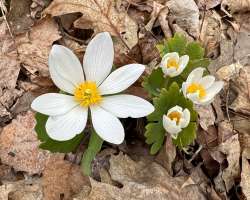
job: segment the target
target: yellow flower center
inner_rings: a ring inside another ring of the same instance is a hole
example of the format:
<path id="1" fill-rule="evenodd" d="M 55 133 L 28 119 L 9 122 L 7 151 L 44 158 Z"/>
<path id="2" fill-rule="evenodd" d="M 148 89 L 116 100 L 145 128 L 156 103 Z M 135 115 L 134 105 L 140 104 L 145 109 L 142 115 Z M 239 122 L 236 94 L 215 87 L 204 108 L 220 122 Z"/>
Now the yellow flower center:
<path id="1" fill-rule="evenodd" d="M 179 67 L 178 63 L 175 58 L 172 58 L 168 59 L 168 61 L 166 65 L 167 68 L 174 68 L 178 69 Z"/>
<path id="2" fill-rule="evenodd" d="M 189 85 L 187 89 L 187 93 L 194 93 L 198 92 L 200 100 L 201 99 L 203 99 L 206 95 L 206 91 L 204 87 L 200 84 L 196 83 L 193 83 Z"/>
<path id="3" fill-rule="evenodd" d="M 86 107 L 87 107 L 94 104 L 98 104 L 101 102 L 102 98 L 95 82 L 83 82 L 75 88 L 74 95 L 75 100 L 80 103 L 81 106 Z"/>
<path id="4" fill-rule="evenodd" d="M 181 117 L 181 113 L 177 112 L 178 111 L 174 111 L 170 113 L 169 112 L 168 116 L 170 119 L 176 121 L 177 124 L 179 124 Z"/>

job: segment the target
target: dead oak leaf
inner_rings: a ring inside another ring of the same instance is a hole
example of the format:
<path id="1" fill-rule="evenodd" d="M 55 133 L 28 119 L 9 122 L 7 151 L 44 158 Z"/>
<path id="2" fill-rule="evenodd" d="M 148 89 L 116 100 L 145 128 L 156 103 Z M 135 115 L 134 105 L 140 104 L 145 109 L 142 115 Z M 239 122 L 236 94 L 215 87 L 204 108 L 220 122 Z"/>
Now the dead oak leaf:
<path id="1" fill-rule="evenodd" d="M 84 15 L 73 24 L 78 28 L 86 29 L 86 21 L 89 23 L 91 22 L 91 27 L 95 27 L 94 28 L 96 32 L 102 32 L 107 31 L 112 35 L 121 38 L 126 44 L 130 49 L 137 44 L 138 40 L 137 34 L 138 28 L 137 23 L 130 18 L 125 11 L 118 12 L 115 6 L 115 2 L 112 0 L 83 0 L 85 1 L 79 0 L 54 0 L 45 11 L 46 14 L 50 14 L 53 16 L 58 16 L 70 13 L 79 12 Z"/>
<path id="2" fill-rule="evenodd" d="M 23 34 L 16 37 L 16 42 L 20 60 L 24 67 L 32 74 L 39 73 L 39 76 L 49 76 L 48 64 L 47 66 L 49 52 L 50 52 L 53 42 L 61 38 L 58 30 L 58 26 L 52 18 L 44 18 L 36 24 L 33 27 L 27 34 Z"/>
<path id="3" fill-rule="evenodd" d="M 34 114 L 29 111 L 24 116 L 20 115 L 15 119 L 8 125 L 4 127 L 0 135 L 0 158 L 2 163 L 12 166 L 15 170 L 20 171 L 24 171 L 30 174 L 37 174 L 41 173 L 49 159 L 53 155 L 47 151 L 42 150 L 38 147 L 40 143 L 38 139 L 34 130 L 35 123 Z"/>

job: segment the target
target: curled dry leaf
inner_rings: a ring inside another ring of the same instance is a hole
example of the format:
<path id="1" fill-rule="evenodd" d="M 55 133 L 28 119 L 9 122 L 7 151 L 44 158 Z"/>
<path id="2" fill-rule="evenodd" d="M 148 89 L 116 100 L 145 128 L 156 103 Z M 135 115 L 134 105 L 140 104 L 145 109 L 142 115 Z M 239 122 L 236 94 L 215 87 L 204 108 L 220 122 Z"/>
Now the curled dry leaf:
<path id="1" fill-rule="evenodd" d="M 0 187 L 0 199 L 3 200 L 10 200 L 8 199 L 15 200 L 43 200 L 43 196 L 42 192 L 41 183 L 40 179 L 34 178 L 33 179 L 17 181 L 18 182 L 9 182 L 3 183 Z"/>
<path id="2" fill-rule="evenodd" d="M 171 14 L 172 14 L 172 18 L 176 21 L 176 24 L 180 26 L 183 30 L 187 31 L 190 35 L 196 38 L 198 38 L 199 34 L 199 10 L 194 0 L 169 0 L 171 1 L 167 1 L 166 5 L 167 5 L 169 9 Z"/>
<path id="3" fill-rule="evenodd" d="M 221 28 L 222 24 L 221 17 L 217 12 L 213 10 L 208 10 L 205 15 L 201 25 L 200 40 L 203 45 L 205 48 L 206 54 L 208 57 L 217 58 L 220 52 L 219 51 L 219 45 L 221 38 Z"/>
<path id="4" fill-rule="evenodd" d="M 206 106 L 200 106 L 196 105 L 195 109 L 198 113 L 199 117 L 199 121 L 200 125 L 203 129 L 207 131 L 209 126 L 210 126 L 214 125 L 215 121 L 215 116 L 214 111 L 211 104 L 210 104 Z"/>
<path id="5" fill-rule="evenodd" d="M 205 9 L 207 10 L 213 8 L 217 6 L 221 3 L 222 0 L 198 0 L 196 1 L 199 8 L 201 9 Z"/>
<path id="6" fill-rule="evenodd" d="M 204 200 L 206 199 L 204 195 L 200 190 L 198 185 L 194 184 L 186 186 L 184 184 L 186 181 L 187 177 L 177 177 L 175 178 L 171 177 L 165 169 L 156 163 L 151 161 L 142 161 L 136 162 L 132 160 L 127 156 L 121 153 L 116 156 L 111 156 L 110 163 L 110 168 L 109 172 L 113 180 L 123 185 L 121 188 L 110 184 L 96 182 L 95 180 L 91 179 L 91 184 L 92 188 L 90 193 L 83 198 L 76 198 L 76 200 L 94 200 L 98 199 L 103 200 L 108 200 L 112 199 L 117 200 L 145 200 L 160 199 L 183 200 Z"/>
<path id="7" fill-rule="evenodd" d="M 47 63 L 48 61 L 48 56 L 52 46 L 53 42 L 61 38 L 58 29 L 57 25 L 52 18 L 45 18 L 40 21 L 30 30 L 29 34 L 23 34 L 16 37 L 17 48 L 19 54 L 19 58 L 24 67 L 32 74 L 39 73 L 40 76 L 47 76 L 49 75 Z"/>
<path id="8" fill-rule="evenodd" d="M 248 11 L 250 11 L 250 0 L 237 0 L 239 1 L 233 0 L 222 0 L 222 4 L 221 4 L 225 11 L 227 7 L 229 9 L 231 13 L 234 13 L 239 11 L 243 12 Z"/>
<path id="9" fill-rule="evenodd" d="M 44 168 L 46 163 L 52 155 L 52 154 L 46 151 L 39 149 L 39 141 L 34 130 L 35 123 L 34 114 L 29 111 L 24 116 L 20 115 L 15 119 L 8 125 L 4 127 L 1 133 L 0 138 L 0 156 L 2 163 L 12 166 L 15 170 L 20 171 L 24 171 L 30 174 L 37 174 L 41 173 Z"/>
<path id="10" fill-rule="evenodd" d="M 136 23 L 128 16 L 126 12 L 118 12 L 115 6 L 115 2 L 112 0 L 86 0 L 82 1 L 78 0 L 54 0 L 44 12 L 53 16 L 58 16 L 66 14 L 75 12 L 79 12 L 83 14 L 82 17 L 77 20 L 74 25 L 78 28 L 85 29 L 86 22 L 91 22 L 91 26 L 98 32 L 102 32 L 106 31 L 115 36 L 121 38 L 126 44 L 130 48 L 136 45 L 138 41 L 137 35 L 138 27 Z"/>
<path id="11" fill-rule="evenodd" d="M 231 137 L 219 146 L 217 150 L 223 153 L 227 156 L 228 166 L 227 168 L 223 170 L 221 176 L 225 184 L 225 185 L 227 192 L 233 187 L 235 179 L 239 177 L 240 175 L 240 167 L 239 163 L 240 159 L 240 144 L 238 139 L 238 135 L 237 134 Z"/>

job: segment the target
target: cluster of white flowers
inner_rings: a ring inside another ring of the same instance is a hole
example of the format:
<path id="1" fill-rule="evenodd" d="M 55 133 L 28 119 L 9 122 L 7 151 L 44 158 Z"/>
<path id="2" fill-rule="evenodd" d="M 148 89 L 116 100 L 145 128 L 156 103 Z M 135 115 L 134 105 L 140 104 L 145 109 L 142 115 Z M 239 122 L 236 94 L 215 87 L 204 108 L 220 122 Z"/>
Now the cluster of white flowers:
<path id="1" fill-rule="evenodd" d="M 36 111 L 49 116 L 45 126 L 47 132 L 50 138 L 60 141 L 65 141 L 71 139 L 82 132 L 86 126 L 89 110 L 92 120 L 92 125 L 96 132 L 102 139 L 111 143 L 118 144 L 122 143 L 124 139 L 124 129 L 118 117 L 123 118 L 131 117 L 138 118 L 146 116 L 154 111 L 154 107 L 150 103 L 143 99 L 133 95 L 117 94 L 123 91 L 133 84 L 141 75 L 145 69 L 145 65 L 135 64 L 130 64 L 117 69 L 110 74 L 112 68 L 114 56 L 114 51 L 112 39 L 108 33 L 100 33 L 93 38 L 87 47 L 83 61 L 83 67 L 78 59 L 71 50 L 65 47 L 58 45 L 53 46 L 49 56 L 49 69 L 51 77 L 56 86 L 68 94 L 50 93 L 41 95 L 33 101 L 31 107 Z"/>
<path id="2" fill-rule="evenodd" d="M 182 84 L 182 91 L 184 96 L 189 99 L 195 104 L 200 105 L 205 105 L 209 104 L 213 101 L 216 94 L 220 92 L 223 87 L 223 81 L 215 81 L 215 77 L 211 75 L 203 76 L 204 71 L 205 69 L 201 67 L 198 67 L 191 72 L 188 76 L 187 80 Z M 176 139 L 179 132 L 181 132 L 183 128 L 187 127 L 190 121 L 190 111 L 185 108 L 183 112 L 181 107 L 177 105 L 169 110 L 167 114 L 163 116 L 163 123 L 164 127 L 168 133 L 170 133 L 172 137 Z M 186 67 L 188 65 L 189 59 L 188 55 L 186 55 L 179 57 L 179 54 L 175 52 L 169 53 L 164 56 L 160 65 L 165 76 L 174 77 L 180 75 Z"/>

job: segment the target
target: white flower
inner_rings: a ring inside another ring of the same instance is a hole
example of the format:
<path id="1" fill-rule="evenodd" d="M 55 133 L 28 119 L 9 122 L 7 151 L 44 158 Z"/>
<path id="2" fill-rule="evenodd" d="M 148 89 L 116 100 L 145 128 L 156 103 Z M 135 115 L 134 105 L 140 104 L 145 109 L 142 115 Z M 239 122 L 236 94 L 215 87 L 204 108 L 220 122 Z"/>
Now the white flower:
<path id="1" fill-rule="evenodd" d="M 204 68 L 199 67 L 199 68 L 194 69 L 189 75 L 186 81 L 182 85 L 182 89 L 184 96 L 188 98 L 196 104 L 202 105 L 206 105 L 212 102 L 216 94 L 220 92 L 220 91 L 223 87 L 223 81 L 215 81 L 215 77 L 211 75 L 209 75 L 202 77 L 203 76 Z"/>
<path id="2" fill-rule="evenodd" d="M 97 133 L 102 139 L 115 144 L 120 144 L 124 139 L 124 129 L 118 118 L 125 118 L 130 117 L 137 118 L 146 116 L 154 111 L 154 107 L 144 99 L 131 95 L 120 94 L 114 95 L 126 89 L 138 79 L 145 69 L 145 66 L 138 64 L 131 64 L 121 67 L 110 74 L 113 62 L 114 52 L 112 39 L 108 33 L 100 33 L 91 41 L 87 47 L 83 61 L 83 67 L 72 51 L 65 47 L 58 45 L 53 46 L 49 56 L 49 69 L 51 77 L 56 86 L 70 95 L 54 93 L 50 93 L 39 96 L 33 101 L 31 107 L 36 111 L 49 116 L 46 125 L 46 129 L 48 134 L 51 138 L 59 141 L 63 141 L 71 139 L 83 131 L 87 123 L 88 111 L 90 109 L 93 127 Z"/>
<path id="3" fill-rule="evenodd" d="M 167 53 L 162 59 L 160 66 L 161 67 L 164 74 L 168 76 L 173 77 L 180 75 L 183 71 L 187 65 L 189 61 L 189 57 L 188 55 L 184 55 L 180 57 L 179 58 L 179 54 L 177 52 L 173 52 L 171 53 Z"/>
<path id="4" fill-rule="evenodd" d="M 175 139 L 178 137 L 178 133 L 182 131 L 183 128 L 187 127 L 190 121 L 190 112 L 186 107 L 183 111 L 183 108 L 177 105 L 168 110 L 167 115 L 163 115 L 163 125 L 165 129 L 169 134 L 170 132 L 171 137 Z"/>

